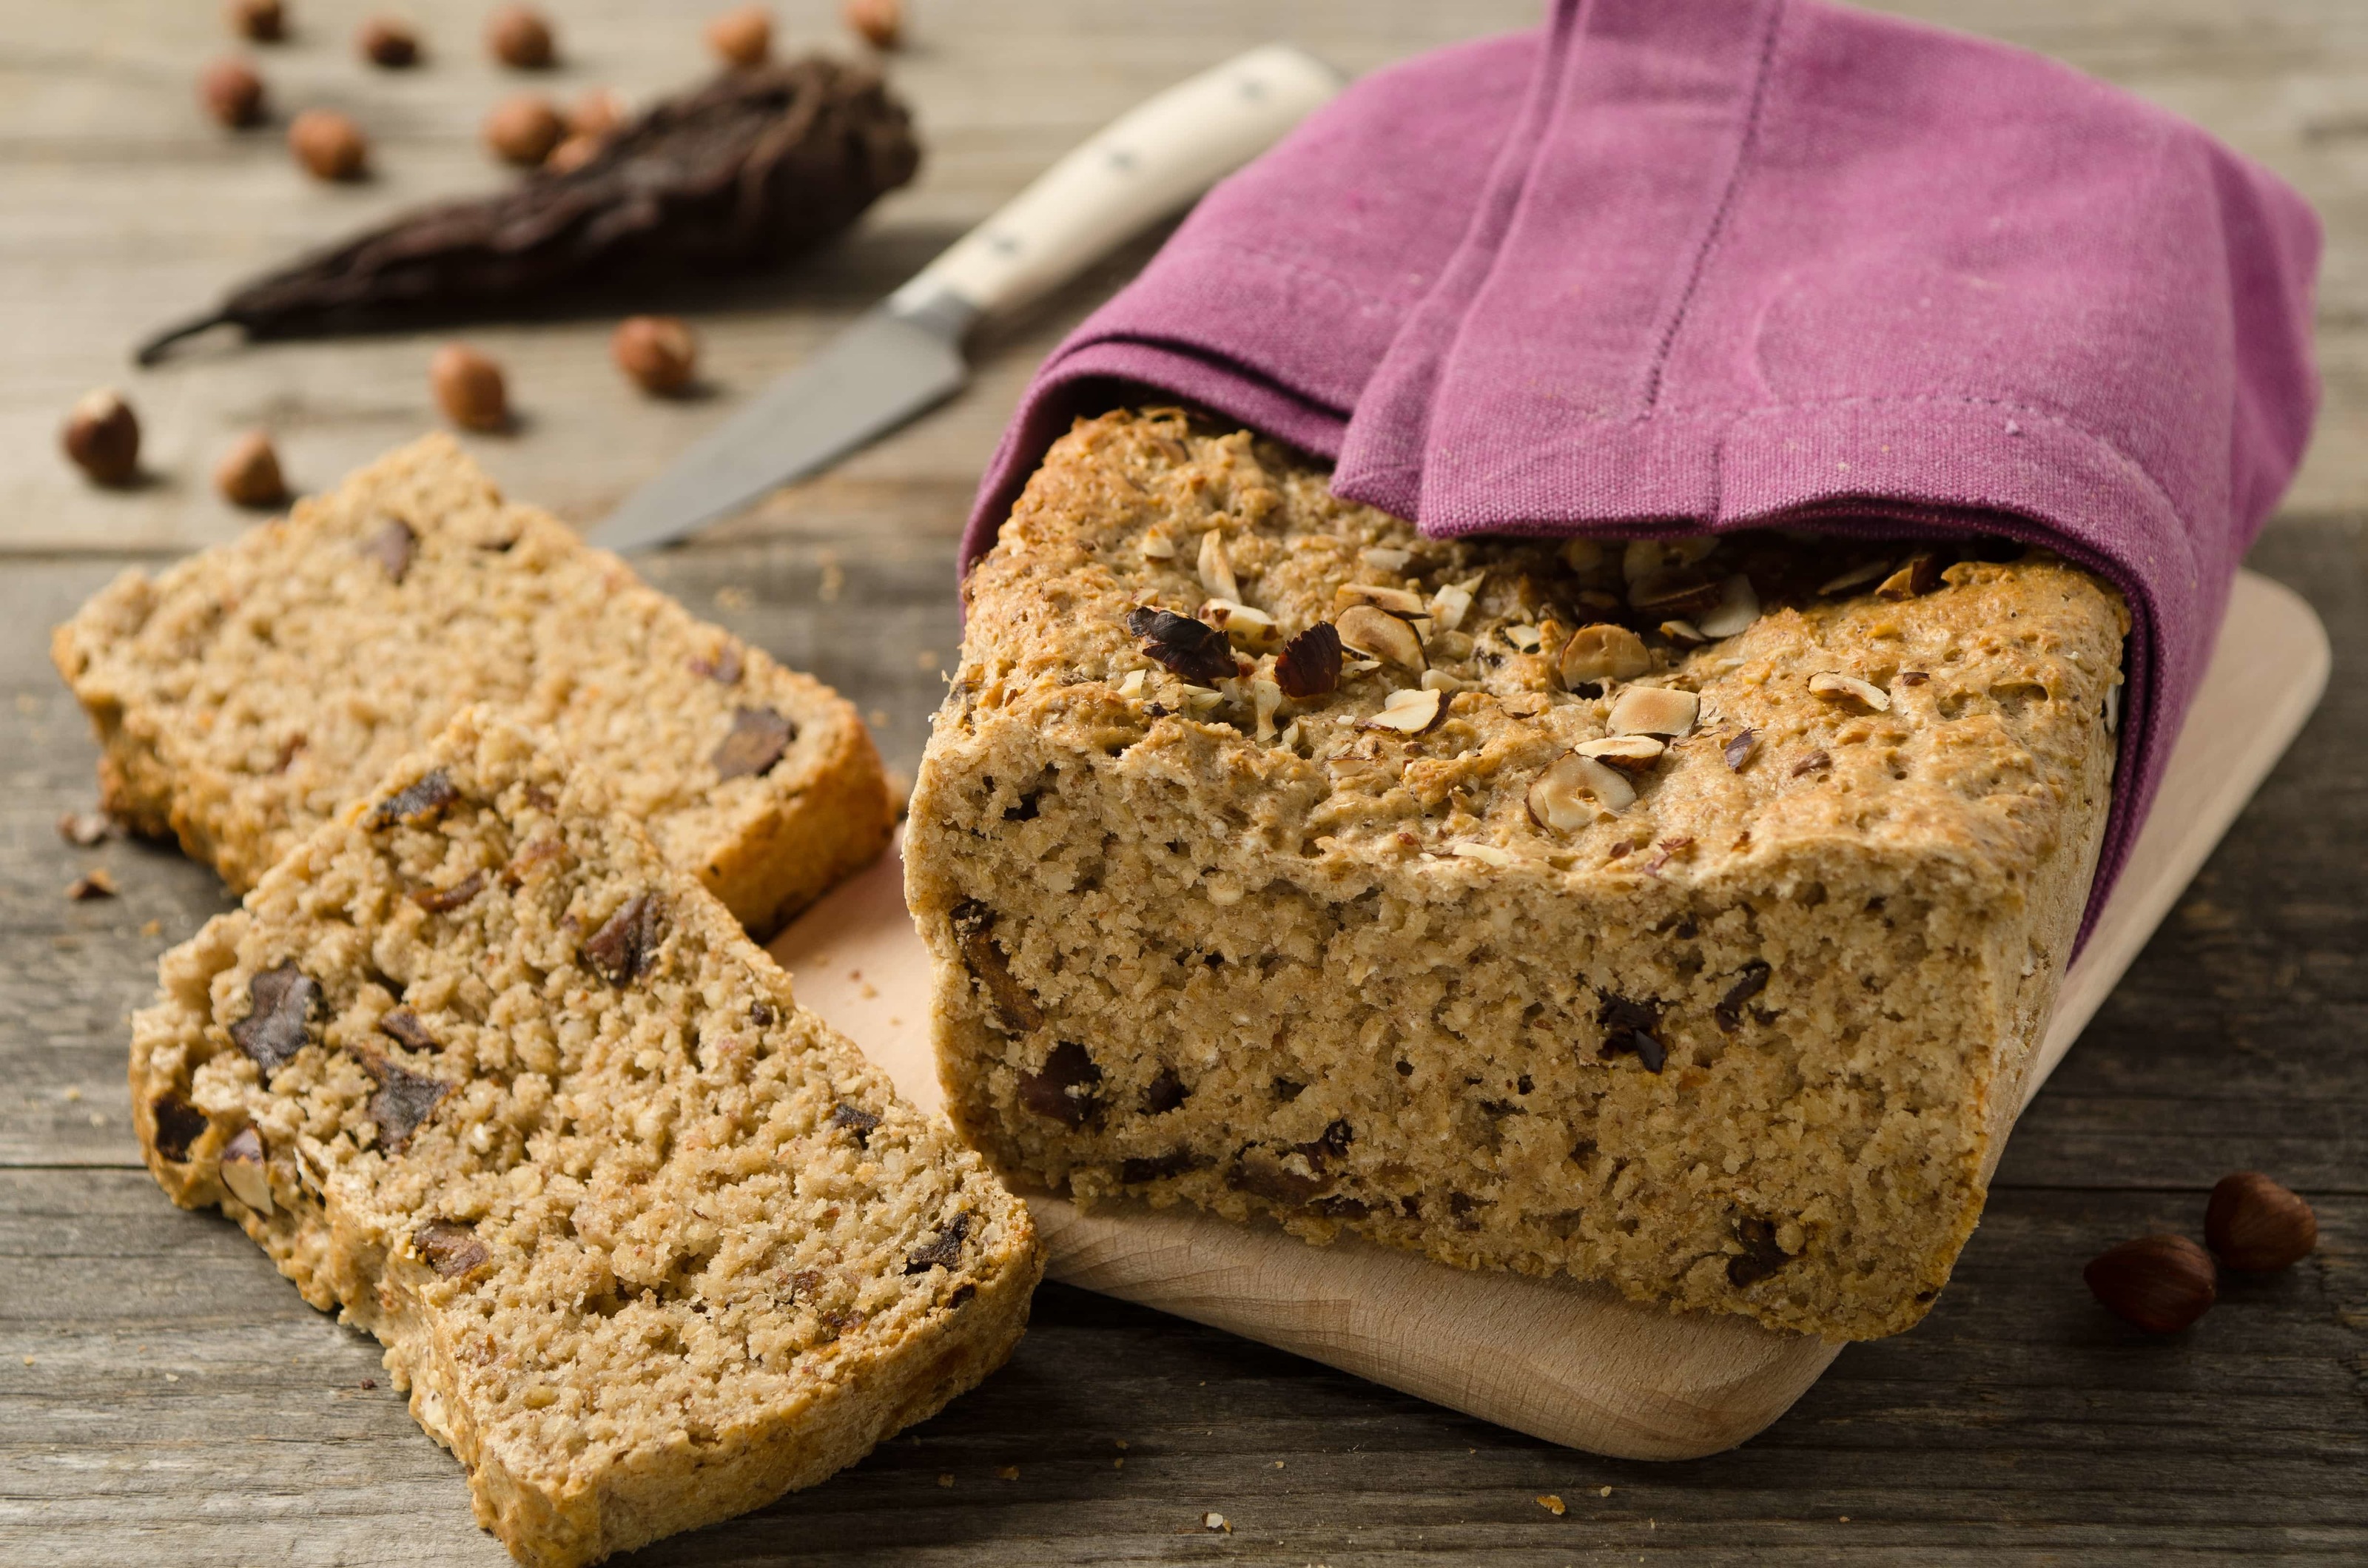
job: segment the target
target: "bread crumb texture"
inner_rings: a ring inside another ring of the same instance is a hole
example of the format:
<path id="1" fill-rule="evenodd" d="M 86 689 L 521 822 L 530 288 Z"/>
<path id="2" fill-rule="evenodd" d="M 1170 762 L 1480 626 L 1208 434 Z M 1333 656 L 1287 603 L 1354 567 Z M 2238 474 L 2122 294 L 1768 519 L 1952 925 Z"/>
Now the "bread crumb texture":
<path id="1" fill-rule="evenodd" d="M 953 1117 L 999 1167 L 1095 1200 L 1122 1197 L 1275 1221 L 1315 1243 L 1348 1230 L 1452 1264 L 1605 1280 L 1632 1296 L 1839 1339 L 1895 1334 L 1924 1314 L 1974 1224 L 2084 906 L 2108 802 L 2124 609 L 2110 587 L 2055 557 L 1994 540 L 1950 543 L 1772 532 L 1639 541 L 1437 540 L 1328 494 L 1328 472 L 1268 442 L 1166 410 L 1083 420 L 1053 448 L 970 581 L 967 641 L 913 795 L 907 892 L 936 963 L 934 1033 Z"/>
<path id="2" fill-rule="evenodd" d="M 467 1467 L 477 1517 L 524 1562 L 563 1568 L 740 1512 L 826 1476 L 984 1378 L 1018 1341 L 1042 1259 L 1025 1210 L 945 1127 L 908 1108 L 850 1043 L 795 1005 L 788 979 L 696 881 L 670 867 L 594 775 L 475 709 L 264 876 L 244 903 L 163 960 L 161 1001 L 135 1017 L 130 1079 L 142 1147 L 154 1176 L 183 1207 L 221 1206 L 315 1305 L 373 1332 L 416 1419 Z"/>
<path id="3" fill-rule="evenodd" d="M 568 752 L 608 773 L 618 798 L 675 862 L 693 872 L 760 937 L 884 847 L 894 818 L 874 744 L 852 707 L 827 687 L 695 618 L 545 512 L 508 502 L 449 437 L 438 434 L 399 449 L 278 520 L 151 576 L 128 571 L 54 633 L 52 658 L 91 718 L 103 747 L 101 793 L 108 809 L 153 836 L 173 836 L 242 892 L 291 847 L 473 701 L 491 702 L 551 730 Z"/>

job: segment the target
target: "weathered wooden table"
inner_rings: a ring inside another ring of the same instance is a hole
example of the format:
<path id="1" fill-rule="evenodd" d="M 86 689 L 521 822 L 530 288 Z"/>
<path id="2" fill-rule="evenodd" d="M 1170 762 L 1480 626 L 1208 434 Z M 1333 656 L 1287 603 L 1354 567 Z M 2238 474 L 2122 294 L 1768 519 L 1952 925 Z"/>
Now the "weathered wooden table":
<path id="1" fill-rule="evenodd" d="M 2331 234 L 2320 312 L 2328 403 L 2312 460 L 2251 563 L 2307 595 L 2332 631 L 2337 671 L 2325 707 L 2019 1130 L 1953 1285 L 1918 1331 L 1850 1350 L 1789 1416 L 1737 1453 L 1658 1468 L 1561 1452 L 1219 1333 L 1052 1287 L 1015 1361 L 975 1393 L 828 1483 L 740 1521 L 653 1549 L 652 1562 L 945 1562 L 1521 1561 L 2148 1562 L 2368 1558 L 2368 7 L 2349 0 L 1918 0 L 1893 7 L 2033 45 L 2192 115 L 2287 174 L 2319 203 Z M 215 133 L 190 105 L 197 65 L 229 48 L 210 4 L 0 4 L 0 1562 L 56 1564 L 495 1563 L 452 1462 L 409 1421 L 365 1339 L 311 1312 L 226 1222 L 172 1210 L 138 1165 L 121 1078 L 126 1012 L 146 996 L 156 955 L 223 904 L 206 873 L 154 848 L 66 846 L 52 823 L 91 801 L 91 744 L 42 656 L 47 628 L 115 570 L 234 534 L 247 520 L 213 500 L 205 476 L 236 430 L 267 425 L 308 487 L 431 424 L 423 336 L 210 351 L 135 377 L 123 361 L 131 338 L 255 267 L 396 204 L 493 180 L 473 131 L 509 82 L 483 62 L 475 0 L 416 4 L 431 62 L 400 77 L 366 72 L 346 44 L 364 5 L 296 0 L 297 40 L 258 54 L 279 104 L 347 107 L 377 138 L 381 177 L 356 190 L 308 186 L 264 135 Z M 928 169 L 844 244 L 796 271 L 470 335 L 510 365 L 523 430 L 471 445 L 511 489 L 586 519 L 1099 122 L 1154 89 L 1254 41 L 1287 36 L 1360 70 L 1455 37 L 1530 21 L 1531 0 L 1242 0 L 1156 10 L 1118 0 L 922 0 L 916 48 L 894 65 L 929 139 Z M 955 637 L 951 551 L 973 476 L 1033 359 L 1149 251 L 1143 245 L 982 343 L 983 374 L 953 405 L 651 567 L 684 600 L 857 696 L 899 768 L 913 767 Z M 2123 1330 L 2089 1300 L 2078 1266 L 2112 1240 L 2158 1228 L 2195 1232 L 2211 1181 L 2243 1165 L 2273 1171 L 2318 1205 L 2321 1251 L 2284 1278 L 2236 1281 L 2196 1331 L 2163 1343 Z M 699 72 L 698 6 L 552 0 L 569 60 L 552 85 L 653 93 Z M 681 310 L 704 331 L 717 396 L 677 406 L 639 401 L 606 366 L 607 326 L 625 308 Z M 88 492 L 53 454 L 55 424 L 76 393 L 123 383 L 147 421 L 152 482 L 126 496 Z M 789 41 L 841 41 L 823 0 L 777 6 Z M 121 897 L 70 903 L 64 884 L 94 866 L 112 871 Z"/>

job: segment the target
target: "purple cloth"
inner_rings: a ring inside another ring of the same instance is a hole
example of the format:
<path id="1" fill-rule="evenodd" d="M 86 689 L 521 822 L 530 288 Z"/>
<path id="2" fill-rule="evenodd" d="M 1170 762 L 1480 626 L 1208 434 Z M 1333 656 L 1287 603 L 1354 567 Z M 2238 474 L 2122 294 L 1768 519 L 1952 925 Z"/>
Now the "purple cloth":
<path id="1" fill-rule="evenodd" d="M 1028 474 L 1073 416 L 1148 391 L 1193 402 L 1337 462 L 1335 491 L 1414 520 L 1426 534 L 1626 535 L 1782 524 L 1896 534 L 1982 529 L 2046 543 L 2113 580 L 2134 611 L 2116 793 L 2089 921 L 2125 858 L 2211 653 L 2237 564 L 2298 463 L 2317 403 L 2309 325 L 2320 234 L 2314 213 L 2291 188 L 2186 122 L 2032 53 L 1813 0 L 1560 0 L 1546 29 L 1442 51 L 1365 79 L 1203 201 L 1139 278 L 1084 324 L 1040 369 L 983 483 L 962 547 L 965 564 L 988 547 Z"/>

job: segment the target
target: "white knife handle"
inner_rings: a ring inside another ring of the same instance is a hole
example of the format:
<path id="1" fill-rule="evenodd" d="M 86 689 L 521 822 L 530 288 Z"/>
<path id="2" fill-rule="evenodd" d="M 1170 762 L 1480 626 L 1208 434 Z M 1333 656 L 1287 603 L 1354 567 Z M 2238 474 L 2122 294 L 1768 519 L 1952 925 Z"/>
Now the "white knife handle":
<path id="1" fill-rule="evenodd" d="M 1015 308 L 1044 294 L 1258 154 L 1339 90 L 1343 80 L 1331 67 L 1293 47 L 1273 44 L 1250 51 L 1160 94 L 1120 118 L 1062 159 L 985 222 L 954 244 L 889 299 L 889 309 L 901 315 L 953 312 L 957 316 Z"/>

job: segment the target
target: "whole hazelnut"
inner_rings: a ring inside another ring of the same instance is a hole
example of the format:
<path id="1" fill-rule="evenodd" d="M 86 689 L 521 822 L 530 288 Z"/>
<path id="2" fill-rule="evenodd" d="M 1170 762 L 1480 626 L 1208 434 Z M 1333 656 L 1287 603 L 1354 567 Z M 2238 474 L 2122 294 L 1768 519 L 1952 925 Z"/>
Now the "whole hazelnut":
<path id="1" fill-rule="evenodd" d="M 842 15 L 847 25 L 874 48 L 882 51 L 892 51 L 899 47 L 903 36 L 904 17 L 901 0 L 846 0 Z"/>
<path id="2" fill-rule="evenodd" d="M 604 137 L 622 125 L 626 116 L 624 105 L 615 91 L 606 87 L 593 87 L 580 96 L 567 112 L 568 128 L 572 135 Z"/>
<path id="3" fill-rule="evenodd" d="M 677 393 L 690 384 L 696 365 L 697 342 L 687 325 L 677 318 L 660 316 L 633 316 L 620 323 L 612 338 L 612 355 L 620 369 L 645 392 L 661 396 Z"/>
<path id="4" fill-rule="evenodd" d="M 710 20 L 704 36 L 712 50 L 729 64 L 742 68 L 762 64 L 770 53 L 772 19 L 767 7 L 752 4 L 722 14 Z"/>
<path id="5" fill-rule="evenodd" d="M 450 420 L 464 428 L 480 431 L 499 431 L 509 424 L 506 385 L 501 369 L 490 358 L 466 345 L 452 343 L 438 348 L 430 365 L 430 381 L 435 398 Z"/>
<path id="6" fill-rule="evenodd" d="M 541 95 L 529 94 L 514 97 L 496 106 L 483 124 L 484 142 L 495 155 L 514 165 L 529 166 L 542 163 L 566 134 L 564 124 L 551 102 Z"/>
<path id="7" fill-rule="evenodd" d="M 486 38 L 489 50 L 501 63 L 518 70 L 539 70 L 550 67 L 554 62 L 555 51 L 552 32 L 547 20 L 533 7 L 523 5 L 507 5 L 496 10 L 488 21 Z"/>
<path id="8" fill-rule="evenodd" d="M 141 428 L 131 408 L 119 393 L 108 388 L 88 392 L 74 404 L 62 433 L 62 444 L 67 457 L 97 484 L 113 487 L 126 484 L 137 474 Z"/>
<path id="9" fill-rule="evenodd" d="M 349 117 L 334 110 L 315 108 L 300 112 L 289 125 L 288 142 L 291 152 L 306 170 L 318 179 L 336 181 L 359 179 L 366 171 L 369 146 L 359 126 Z"/>
<path id="10" fill-rule="evenodd" d="M 2276 1271 L 2291 1266 L 2314 1251 L 2318 1232 L 2314 1210 L 2300 1196 L 2261 1173 L 2248 1171 L 2230 1174 L 2216 1184 L 2208 1202 L 2205 1222 L 2206 1238 L 2212 1251 L 2229 1267 L 2248 1271 Z"/>
<path id="11" fill-rule="evenodd" d="M 270 507 L 285 500 L 287 489 L 274 448 L 265 434 L 257 430 L 240 437 L 215 469 L 215 484 L 224 499 L 243 507 Z"/>
<path id="12" fill-rule="evenodd" d="M 543 169 L 550 174 L 564 175 L 581 167 L 592 161 L 606 143 L 603 136 L 578 133 L 569 135 L 553 147 L 542 163 Z"/>
<path id="13" fill-rule="evenodd" d="M 363 23 L 357 35 L 357 49 L 368 62 L 381 68 L 399 69 L 411 67 L 418 62 L 420 50 L 416 32 L 406 23 L 394 17 L 372 17 Z"/>
<path id="14" fill-rule="evenodd" d="M 222 60 L 208 67 L 199 79 L 199 97 L 209 116 L 224 127 L 242 128 L 255 125 L 264 118 L 265 85 L 257 74 L 243 61 Z"/>
<path id="15" fill-rule="evenodd" d="M 2149 1333 L 2170 1334 L 2184 1329 L 2203 1315 L 2216 1300 L 2216 1269 L 2209 1254 L 2182 1236 L 2157 1234 L 2125 1242 L 2099 1256 L 2086 1267 L 2083 1277 L 2099 1301 L 2119 1317 Z"/>
<path id="16" fill-rule="evenodd" d="M 280 0 L 230 0 L 224 9 L 226 22 L 236 35 L 258 42 L 279 41 L 285 35 L 285 17 Z"/>

